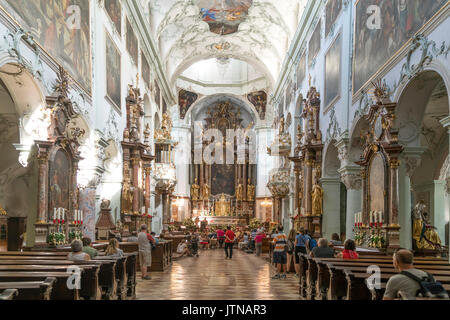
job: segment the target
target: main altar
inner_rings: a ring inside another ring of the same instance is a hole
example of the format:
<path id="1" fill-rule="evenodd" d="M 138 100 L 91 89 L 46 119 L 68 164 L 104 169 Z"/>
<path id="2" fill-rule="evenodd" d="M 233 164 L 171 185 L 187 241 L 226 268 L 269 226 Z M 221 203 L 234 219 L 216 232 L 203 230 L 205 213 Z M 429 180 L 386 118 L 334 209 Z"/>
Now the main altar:
<path id="1" fill-rule="evenodd" d="M 201 133 L 194 137 L 195 150 L 203 155 L 210 149 L 211 145 L 215 146 L 210 155 L 213 160 L 221 159 L 222 161 L 212 161 L 202 156 L 201 163 L 192 163 L 191 194 L 191 219 L 206 218 L 211 224 L 238 224 L 249 221 L 254 216 L 255 198 L 256 165 L 250 162 L 250 138 L 247 134 L 253 125 L 251 122 L 245 129 L 242 124 L 241 112 L 229 102 L 225 102 L 208 109 L 207 116 L 201 124 L 201 129 L 195 131 Z M 208 130 L 221 132 L 222 142 L 215 137 L 209 137 L 204 133 Z M 234 143 L 227 140 L 228 130 L 235 130 Z M 238 144 L 245 143 L 245 148 Z"/>

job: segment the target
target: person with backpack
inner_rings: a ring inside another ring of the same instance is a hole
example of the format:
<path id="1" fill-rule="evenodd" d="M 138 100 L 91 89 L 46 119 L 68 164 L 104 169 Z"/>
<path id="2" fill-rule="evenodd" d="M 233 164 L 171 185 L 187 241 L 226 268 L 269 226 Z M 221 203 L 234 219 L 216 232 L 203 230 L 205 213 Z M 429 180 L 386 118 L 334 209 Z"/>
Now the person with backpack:
<path id="1" fill-rule="evenodd" d="M 300 260 L 299 255 L 300 253 L 305 254 L 307 254 L 306 246 L 308 241 L 309 241 L 309 236 L 304 232 L 306 231 L 302 228 L 301 227 L 300 232 L 296 237 L 295 242 L 294 257 L 295 255 L 295 265 L 296 275 L 298 276 L 300 272 L 299 264 Z"/>
<path id="2" fill-rule="evenodd" d="M 296 240 L 297 233 L 295 229 L 291 229 L 289 233 L 287 242 L 286 246 L 286 250 L 287 256 L 288 265 L 290 265 L 295 262 L 294 258 L 295 248 L 295 238 Z"/>
<path id="3" fill-rule="evenodd" d="M 312 237 L 310 233 L 309 235 L 308 231 L 307 233 L 309 240 L 307 242 L 307 248 L 309 253 L 312 252 L 313 249 L 317 247 L 317 240 Z"/>
<path id="4" fill-rule="evenodd" d="M 277 268 L 277 273 L 271 279 L 286 279 L 287 265 L 287 254 L 286 250 L 287 238 L 285 234 L 283 234 L 283 226 L 279 225 L 277 229 L 278 231 L 273 240 L 275 247 L 273 253 L 273 261 Z M 280 273 L 283 271 L 283 274 Z"/>
<path id="5" fill-rule="evenodd" d="M 441 283 L 435 281 L 434 277 L 430 274 L 424 271 L 414 268 L 413 263 L 413 254 L 410 250 L 402 249 L 393 254 L 393 262 L 395 269 L 399 271 L 400 273 L 391 277 L 387 283 L 384 295 L 383 300 L 393 300 L 397 298 L 400 292 L 405 300 L 413 300 L 418 296 L 434 298 L 449 299 L 448 295 Z"/>

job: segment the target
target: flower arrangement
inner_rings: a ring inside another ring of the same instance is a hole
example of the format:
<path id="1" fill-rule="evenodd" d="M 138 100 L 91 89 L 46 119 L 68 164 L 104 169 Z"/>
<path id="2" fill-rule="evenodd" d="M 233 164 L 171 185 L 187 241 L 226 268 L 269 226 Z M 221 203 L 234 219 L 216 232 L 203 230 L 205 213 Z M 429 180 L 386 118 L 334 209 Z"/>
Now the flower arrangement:
<path id="1" fill-rule="evenodd" d="M 52 232 L 54 233 L 50 233 L 47 237 L 47 243 L 50 245 L 56 246 L 57 245 L 64 244 L 66 239 L 66 237 L 64 233 L 58 232 Z"/>

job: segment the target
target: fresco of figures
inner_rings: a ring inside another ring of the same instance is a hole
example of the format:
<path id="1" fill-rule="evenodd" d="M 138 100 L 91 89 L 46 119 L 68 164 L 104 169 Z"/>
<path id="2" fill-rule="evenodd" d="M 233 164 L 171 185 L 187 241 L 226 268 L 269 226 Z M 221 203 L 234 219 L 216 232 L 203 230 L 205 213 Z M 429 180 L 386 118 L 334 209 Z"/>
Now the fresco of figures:
<path id="1" fill-rule="evenodd" d="M 317 56 L 320 50 L 321 46 L 321 21 L 319 21 L 315 29 L 309 42 L 308 64 L 311 65 L 313 61 Z"/>
<path id="2" fill-rule="evenodd" d="M 447 0 L 435 0 L 431 1 L 415 0 L 400 0 L 394 1 L 372 0 L 360 0 L 356 5 L 355 37 L 354 60 L 354 77 L 353 92 L 356 93 L 367 83 L 372 79 L 380 68 L 412 37 L 449 1 Z M 368 9 L 372 5 L 377 5 L 381 10 L 381 27 L 378 29 L 371 19 L 374 13 L 367 13 Z"/>
<path id="3" fill-rule="evenodd" d="M 325 78 L 325 105 L 327 110 L 340 96 L 341 70 L 341 59 L 342 41 L 342 37 L 340 34 L 335 40 L 333 44 L 330 48 L 326 55 L 325 60 L 326 77 Z"/>
<path id="4" fill-rule="evenodd" d="M 107 91 L 107 96 L 116 107 L 120 110 L 121 104 L 121 58 L 120 53 L 118 49 L 115 45 L 108 33 L 106 39 L 106 71 Z"/>
<path id="5" fill-rule="evenodd" d="M 122 25 L 122 15 L 121 4 L 119 0 L 105 0 L 105 9 L 114 24 L 116 29 L 119 34 L 120 35 L 121 35 Z"/>
<path id="6" fill-rule="evenodd" d="M 253 5 L 253 0 L 227 0 L 223 1 L 215 0 L 214 1 L 208 0 L 200 0 L 197 4 L 201 10 L 202 20 L 208 24 L 211 32 L 222 35 L 228 35 L 237 32 L 240 24 L 246 20 L 248 13 L 248 9 Z"/>
<path id="7" fill-rule="evenodd" d="M 90 18 L 89 0 L 68 0 L 64 1 L 58 0 L 0 0 L 0 4 L 14 17 L 25 30 L 29 31 L 36 41 L 59 63 L 63 66 L 74 79 L 77 82 L 86 90 L 90 93 L 91 89 Z M 79 27 L 74 21 L 79 20 Z M 81 19 L 75 19 L 79 16 Z"/>
<path id="8" fill-rule="evenodd" d="M 138 51 L 138 41 L 134 31 L 128 19 L 127 21 L 126 46 L 128 52 L 136 65 L 138 64 L 138 56 L 139 52 Z"/>
<path id="9" fill-rule="evenodd" d="M 326 37 L 330 32 L 333 25 L 335 24 L 338 17 L 341 11 L 342 7 L 342 0 L 328 0 L 326 7 L 326 11 L 325 32 Z"/>
<path id="10" fill-rule="evenodd" d="M 265 119 L 266 108 L 267 104 L 267 95 L 265 91 L 257 91 L 259 92 L 255 92 L 248 94 L 248 99 L 255 107 L 259 115 L 261 120 Z"/>
<path id="11" fill-rule="evenodd" d="M 194 102 L 198 99 L 198 95 L 195 93 L 184 90 L 180 90 L 179 95 L 179 104 L 178 102 L 180 109 L 180 118 L 183 119 L 185 118 L 186 114 Z"/>
<path id="12" fill-rule="evenodd" d="M 143 53 L 144 52 L 141 52 L 142 70 L 142 78 L 147 85 L 150 86 L 150 66 L 147 59 Z"/>

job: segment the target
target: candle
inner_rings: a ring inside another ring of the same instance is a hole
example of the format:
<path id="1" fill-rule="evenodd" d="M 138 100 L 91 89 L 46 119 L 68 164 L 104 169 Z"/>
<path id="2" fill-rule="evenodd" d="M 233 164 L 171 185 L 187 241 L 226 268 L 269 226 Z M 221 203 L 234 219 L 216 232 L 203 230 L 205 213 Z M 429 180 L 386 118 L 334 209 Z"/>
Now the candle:
<path id="1" fill-rule="evenodd" d="M 383 218 L 381 210 L 379 213 L 379 222 L 382 223 L 383 222 Z"/>

